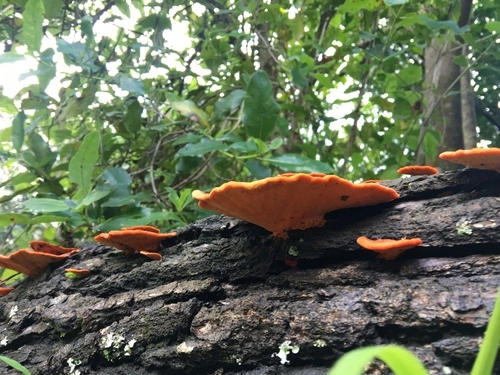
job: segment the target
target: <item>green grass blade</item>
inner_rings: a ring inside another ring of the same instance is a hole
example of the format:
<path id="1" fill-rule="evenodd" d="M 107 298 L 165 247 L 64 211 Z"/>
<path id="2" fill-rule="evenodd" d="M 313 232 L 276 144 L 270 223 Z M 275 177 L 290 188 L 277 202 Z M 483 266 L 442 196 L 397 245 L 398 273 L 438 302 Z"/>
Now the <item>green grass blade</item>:
<path id="1" fill-rule="evenodd" d="M 376 358 L 381 360 L 397 375 L 428 375 L 428 372 L 418 358 L 408 350 L 398 346 L 390 345 L 388 346 L 371 346 L 354 350 L 342 356 L 335 364 L 333 368 L 329 371 L 328 375 L 359 375 L 363 374 L 365 367 Z"/>
<path id="2" fill-rule="evenodd" d="M 485 336 L 477 357 L 474 363 L 471 375 L 487 375 L 492 374 L 493 367 L 500 344 L 500 289 L 499 289 L 496 302 L 490 320 L 486 329 Z"/>
<path id="3" fill-rule="evenodd" d="M 0 356 L 0 360 L 4 362 L 11 367 L 19 371 L 25 375 L 31 375 L 30 371 L 25 367 L 18 362 L 10 358 L 4 356 Z"/>

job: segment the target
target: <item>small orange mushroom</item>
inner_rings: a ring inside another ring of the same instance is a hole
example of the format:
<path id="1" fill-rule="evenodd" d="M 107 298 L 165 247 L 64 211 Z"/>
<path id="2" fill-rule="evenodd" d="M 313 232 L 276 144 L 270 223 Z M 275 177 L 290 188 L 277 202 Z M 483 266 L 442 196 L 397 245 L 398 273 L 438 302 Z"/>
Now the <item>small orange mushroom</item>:
<path id="1" fill-rule="evenodd" d="M 141 251 L 139 253 L 153 260 L 158 260 L 158 261 L 162 259 L 162 258 L 161 254 L 157 253 L 157 252 Z"/>
<path id="2" fill-rule="evenodd" d="M 86 269 L 70 268 L 66 268 L 65 271 L 66 273 L 70 273 L 75 275 L 76 277 L 74 278 L 85 278 L 90 276 L 90 270 Z"/>
<path id="3" fill-rule="evenodd" d="M 308 174 L 300 173 L 288 173 L 252 182 L 229 182 L 213 189 L 209 194 L 195 189 L 191 195 L 198 200 L 201 208 L 208 209 L 256 224 L 272 232 L 274 236 L 286 239 L 288 230 L 304 229 L 321 226 L 325 223 L 324 215 L 329 212 L 346 208 L 368 206 L 391 201 L 399 197 L 398 193 L 393 189 L 377 184 L 356 184 L 334 175 L 328 175 L 317 173 Z"/>
<path id="4" fill-rule="evenodd" d="M 4 296 L 11 292 L 11 291 L 15 289 L 11 287 L 0 287 L 0 296 Z"/>
<path id="5" fill-rule="evenodd" d="M 500 172 L 500 148 L 473 148 L 473 149 L 442 152 L 439 156 L 441 159 L 479 169 L 496 170 L 494 171 Z"/>
<path id="6" fill-rule="evenodd" d="M 435 168 L 431 166 L 406 166 L 398 169 L 397 172 L 400 174 L 405 174 L 413 176 L 424 175 L 431 175 L 438 174 L 438 170 Z"/>
<path id="7" fill-rule="evenodd" d="M 357 243 L 363 248 L 368 250 L 377 252 L 380 257 L 387 260 L 392 260 L 398 257 L 402 253 L 407 250 L 422 244 L 422 240 L 420 238 L 402 239 L 401 240 L 385 239 L 372 240 L 364 236 L 362 236 L 357 239 Z"/>
<path id="8" fill-rule="evenodd" d="M 160 244 L 162 240 L 176 236 L 177 232 L 164 233 L 160 233 L 160 230 L 151 226 L 136 226 L 134 227 L 124 228 L 118 231 L 114 230 L 107 233 L 102 233 L 94 237 L 95 241 L 121 250 L 127 254 L 135 254 L 139 253 L 155 260 L 161 260 L 161 254 L 158 254 Z"/>

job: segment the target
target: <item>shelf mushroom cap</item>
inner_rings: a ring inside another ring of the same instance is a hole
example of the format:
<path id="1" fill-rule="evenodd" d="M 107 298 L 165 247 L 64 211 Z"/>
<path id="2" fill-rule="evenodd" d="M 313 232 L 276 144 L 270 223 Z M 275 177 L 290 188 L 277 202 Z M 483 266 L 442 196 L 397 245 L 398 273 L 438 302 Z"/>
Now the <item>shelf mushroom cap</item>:
<path id="1" fill-rule="evenodd" d="M 111 246 L 123 251 L 125 254 L 131 254 L 145 252 L 158 252 L 162 240 L 176 236 L 177 232 L 161 233 L 158 228 L 147 226 L 138 226 L 136 227 L 123 228 L 122 230 L 113 230 L 107 233 L 102 233 L 94 237 L 95 241 L 105 245 Z M 151 256 L 144 254 L 145 255 L 151 258 Z M 158 259 L 158 257 L 153 258 Z"/>
<path id="2" fill-rule="evenodd" d="M 422 244 L 422 240 L 420 238 L 402 239 L 401 240 L 385 239 L 372 240 L 364 236 L 362 236 L 357 239 L 357 243 L 363 248 L 368 250 L 377 252 L 380 257 L 387 260 L 392 260 L 398 257 L 402 253 L 407 250 Z"/>
<path id="3" fill-rule="evenodd" d="M 439 157 L 444 160 L 460 164 L 479 169 L 496 170 L 494 171 L 500 172 L 500 148 L 472 148 L 474 149 L 451 151 L 447 151 L 440 154 Z"/>
<path id="4" fill-rule="evenodd" d="M 60 255 L 68 253 L 72 253 L 79 252 L 79 248 L 69 248 L 56 245 L 43 241 L 31 241 L 29 244 L 32 249 L 39 252 L 51 254 L 56 255 Z"/>
<path id="5" fill-rule="evenodd" d="M 11 291 L 15 289 L 11 287 L 0 287 L 0 296 L 5 296 L 11 292 Z"/>
<path id="6" fill-rule="evenodd" d="M 193 191 L 192 196 L 199 201 L 199 206 L 204 209 L 209 209 L 233 217 L 251 222 L 272 232 L 275 237 L 287 238 L 286 231 L 321 226 L 325 223 L 324 215 L 329 212 L 341 209 L 374 205 L 391 201 L 399 197 L 398 193 L 393 189 L 377 184 L 362 183 L 356 184 L 335 175 L 295 173 L 288 173 L 252 182 L 229 182 L 215 188 L 209 194 L 198 190 Z"/>
<path id="7" fill-rule="evenodd" d="M 0 255 L 0 267 L 7 268 L 31 276 L 35 276 L 42 272 L 49 264 L 63 260 L 75 253 L 79 252 L 79 249 L 75 248 L 68 248 L 54 245 L 44 241 L 31 241 L 30 246 L 34 251 L 27 249 L 20 249 L 8 255 L 9 256 Z"/>
<path id="8" fill-rule="evenodd" d="M 400 174 L 405 174 L 413 176 L 426 175 L 431 175 L 438 174 L 438 170 L 435 168 L 431 166 L 406 166 L 398 169 L 397 172 Z"/>
<path id="9" fill-rule="evenodd" d="M 74 252 L 69 252 L 57 255 L 49 253 L 27 250 L 29 249 L 20 249 L 6 256 L 0 255 L 0 267 L 7 268 L 31 276 L 35 276 L 42 272 L 49 264 L 63 260 L 70 256 Z"/>

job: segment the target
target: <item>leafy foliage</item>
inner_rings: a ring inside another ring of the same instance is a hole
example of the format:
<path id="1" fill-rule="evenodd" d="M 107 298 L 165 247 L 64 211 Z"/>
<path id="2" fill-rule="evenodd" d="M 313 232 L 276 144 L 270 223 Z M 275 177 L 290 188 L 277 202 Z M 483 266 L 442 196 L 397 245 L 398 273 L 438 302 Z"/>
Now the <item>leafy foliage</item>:
<path id="1" fill-rule="evenodd" d="M 57 236 L 87 239 L 96 231 L 156 222 L 164 231 L 187 223 L 210 213 L 200 211 L 189 196 L 194 188 L 208 189 L 227 180 L 250 180 L 290 171 L 335 173 L 352 180 L 396 178 L 396 169 L 415 160 L 423 108 L 423 51 L 432 38 L 455 40 L 457 34 L 471 45 L 470 57 L 458 61 L 473 66 L 475 87 L 482 110 L 477 116 L 481 138 L 497 145 L 500 139 L 493 123 L 499 89 L 495 78 L 498 50 L 493 48 L 500 6 L 493 0 L 478 3 L 470 29 L 460 28 L 447 10 L 454 2 L 450 0 L 418 2 L 370 0 L 308 1 L 292 4 L 286 1 L 214 1 L 206 2 L 121 0 L 116 2 L 8 1 L 0 1 L 4 21 L 0 25 L 4 53 L 0 55 L 2 69 L 11 69 L 14 64 L 27 67 L 16 90 L 6 87 L 0 98 L 0 159 L 3 174 L 0 221 L 6 251 L 23 246 L 34 236 L 54 240 Z M 422 146 L 428 157 L 434 158 L 441 135 L 431 128 L 425 135 Z"/>

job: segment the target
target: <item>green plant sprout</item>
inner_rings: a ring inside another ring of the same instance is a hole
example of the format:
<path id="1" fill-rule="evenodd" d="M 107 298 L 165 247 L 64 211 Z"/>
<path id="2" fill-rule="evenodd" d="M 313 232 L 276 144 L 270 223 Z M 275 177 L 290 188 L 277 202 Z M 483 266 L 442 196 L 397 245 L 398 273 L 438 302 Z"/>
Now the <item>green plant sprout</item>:
<path id="1" fill-rule="evenodd" d="M 27 375 L 31 375 L 30 371 L 25 367 L 18 362 L 10 358 L 4 356 L 0 356 L 0 360 L 4 362 L 11 367 L 21 372 L 22 374 Z"/>
<path id="2" fill-rule="evenodd" d="M 328 375 L 359 375 L 363 374 L 365 367 L 376 358 L 381 360 L 397 375 L 429 375 L 423 364 L 408 350 L 402 347 L 393 345 L 380 345 L 361 348 L 348 352 L 339 359 L 328 373 Z M 499 289 L 492 315 L 487 327 L 484 339 L 471 371 L 471 375 L 491 375 L 500 343 L 500 289 Z"/>

